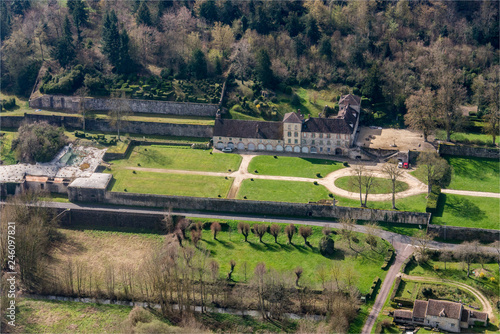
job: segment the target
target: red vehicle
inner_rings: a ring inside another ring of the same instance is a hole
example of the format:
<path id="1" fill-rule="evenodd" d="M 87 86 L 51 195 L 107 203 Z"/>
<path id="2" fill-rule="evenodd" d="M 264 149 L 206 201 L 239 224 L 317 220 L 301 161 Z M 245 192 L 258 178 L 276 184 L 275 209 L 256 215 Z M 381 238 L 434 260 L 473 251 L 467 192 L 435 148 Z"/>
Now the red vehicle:
<path id="1" fill-rule="evenodd" d="M 408 162 L 404 162 L 403 164 L 403 168 L 405 169 L 409 169 L 409 163 Z"/>

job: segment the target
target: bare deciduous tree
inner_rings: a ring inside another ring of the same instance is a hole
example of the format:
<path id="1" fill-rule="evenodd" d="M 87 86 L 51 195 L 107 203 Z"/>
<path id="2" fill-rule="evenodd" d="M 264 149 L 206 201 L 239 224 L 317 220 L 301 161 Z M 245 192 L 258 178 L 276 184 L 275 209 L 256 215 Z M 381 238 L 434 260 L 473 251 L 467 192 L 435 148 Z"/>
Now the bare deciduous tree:
<path id="1" fill-rule="evenodd" d="M 349 247 L 349 248 L 353 249 L 352 246 L 352 241 L 354 237 L 354 228 L 356 224 L 356 222 L 353 218 L 344 217 L 340 219 L 341 228 L 340 232 L 343 237 L 347 240 Z"/>
<path id="2" fill-rule="evenodd" d="M 250 226 L 248 223 L 240 222 L 238 224 L 238 231 L 244 236 L 245 240 L 245 242 L 247 242 L 247 238 L 249 234 L 250 230 Z"/>
<path id="3" fill-rule="evenodd" d="M 292 224 L 289 225 L 285 227 L 285 232 L 287 236 L 289 245 L 290 244 L 292 244 L 292 239 L 294 235 L 296 232 L 296 227 Z"/>
<path id="4" fill-rule="evenodd" d="M 308 226 L 300 226 L 299 231 L 299 235 L 303 237 L 305 245 L 309 245 L 308 244 L 307 238 L 311 236 L 313 234 L 312 227 Z"/>
<path id="5" fill-rule="evenodd" d="M 295 284 L 298 288 L 299 284 L 299 281 L 303 273 L 303 268 L 299 266 L 295 268 L 294 272 L 296 276 Z"/>
<path id="6" fill-rule="evenodd" d="M 466 242 L 462 243 L 459 247 L 457 247 L 456 253 L 461 260 L 467 265 L 467 277 L 471 276 L 470 275 L 470 266 L 473 261 L 477 258 L 478 252 L 478 247 L 479 245 L 477 241 L 474 241 L 470 242 Z"/>
<path id="7" fill-rule="evenodd" d="M 450 170 L 449 165 L 446 160 L 442 158 L 434 151 L 424 151 L 419 154 L 417 161 L 419 168 L 422 168 L 428 185 L 428 193 L 431 193 L 432 185 L 439 181 L 440 182 L 447 182 L 443 179 L 449 174 Z"/>
<path id="8" fill-rule="evenodd" d="M 423 90 L 419 90 L 409 97 L 407 99 L 405 103 L 408 110 L 407 114 L 405 116 L 405 124 L 409 126 L 413 130 L 423 132 L 424 140 L 427 142 L 428 137 L 436 127 L 436 123 L 433 112 L 435 103 L 435 99 L 434 95 L 430 89 Z"/>
<path id="9" fill-rule="evenodd" d="M 367 199 L 371 188 L 375 182 L 375 177 L 371 172 L 367 170 L 365 166 L 360 164 L 353 167 L 351 171 L 352 176 L 353 176 L 350 180 L 350 184 L 353 188 L 357 188 L 359 190 L 360 198 L 360 204 L 362 207 L 366 207 Z M 364 199 L 364 203 L 363 200 L 363 190 L 365 194 Z"/>
<path id="10" fill-rule="evenodd" d="M 260 242 L 263 243 L 262 238 L 265 234 L 267 231 L 268 226 L 265 224 L 254 224 L 253 226 L 253 230 L 254 234 L 258 237 Z"/>
<path id="11" fill-rule="evenodd" d="M 275 243 L 277 243 L 277 239 L 280 233 L 281 233 L 281 229 L 280 225 L 276 224 L 272 224 L 269 229 L 270 234 L 274 237 L 275 241 Z"/>
<path id="12" fill-rule="evenodd" d="M 403 171 L 399 168 L 398 167 L 397 161 L 393 160 L 391 160 L 383 166 L 383 171 L 391 181 L 392 203 L 392 209 L 396 210 L 395 199 L 395 195 L 398 190 L 399 186 L 398 180 L 402 177 L 403 173 Z"/>
<path id="13" fill-rule="evenodd" d="M 216 222 L 213 222 L 211 225 L 211 230 L 213 234 L 214 238 L 214 240 L 217 240 L 217 234 L 221 231 L 221 227 L 220 223 Z"/>

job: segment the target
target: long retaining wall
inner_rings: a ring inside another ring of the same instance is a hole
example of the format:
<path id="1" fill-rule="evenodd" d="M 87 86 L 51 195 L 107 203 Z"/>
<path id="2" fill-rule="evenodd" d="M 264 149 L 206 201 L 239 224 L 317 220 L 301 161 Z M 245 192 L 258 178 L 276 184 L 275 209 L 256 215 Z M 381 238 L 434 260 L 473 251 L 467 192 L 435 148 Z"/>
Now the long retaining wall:
<path id="1" fill-rule="evenodd" d="M 83 106 L 86 111 L 104 111 L 117 110 L 123 107 L 125 101 L 129 111 L 139 113 L 152 113 L 174 115 L 214 117 L 219 107 L 217 104 L 191 103 L 147 100 L 129 99 L 93 98 L 83 98 Z M 29 102 L 30 107 L 36 109 L 62 110 L 72 112 L 79 112 L 81 97 L 50 95 L 43 95 L 43 96 L 31 99 Z"/>
<path id="2" fill-rule="evenodd" d="M 288 216 L 324 218 L 336 218 L 349 217 L 353 219 L 367 221 L 379 221 L 391 223 L 397 223 L 419 225 L 427 225 L 429 218 L 429 213 L 406 212 L 345 207 L 313 204 L 278 202 L 208 198 L 144 194 L 113 192 L 108 191 L 103 194 L 97 194 L 94 190 L 69 187 L 68 194 L 70 201 L 96 202 L 119 205 L 162 208 L 217 212 Z"/>
<path id="3" fill-rule="evenodd" d="M 213 126 L 207 125 L 199 125 L 183 124 L 128 121 L 123 124 L 121 131 L 123 133 L 128 133 L 150 135 L 177 136 L 207 138 L 213 137 Z M 50 124 L 58 126 L 63 126 L 70 129 L 83 129 L 82 117 L 72 116 L 44 115 L 37 114 L 25 114 L 25 117 L 17 116 L 1 116 L 1 127 L 15 128 L 19 127 L 23 121 L 32 122 L 46 121 Z M 86 130 L 91 131 L 112 132 L 117 130 L 110 126 L 109 122 L 102 120 L 86 120 Z"/>
<path id="4" fill-rule="evenodd" d="M 463 241 L 470 241 L 475 240 L 479 241 L 483 243 L 491 243 L 498 240 L 500 241 L 500 230 L 485 229 L 464 227 L 448 226 L 429 224 L 428 227 L 428 233 L 436 233 L 438 237 L 446 240 Z"/>
<path id="5" fill-rule="evenodd" d="M 485 158 L 500 159 L 500 149 L 496 148 L 490 148 L 473 146 L 463 145 L 454 145 L 450 144 L 440 143 L 438 149 L 439 155 L 446 155 L 463 156 L 472 157 Z"/>

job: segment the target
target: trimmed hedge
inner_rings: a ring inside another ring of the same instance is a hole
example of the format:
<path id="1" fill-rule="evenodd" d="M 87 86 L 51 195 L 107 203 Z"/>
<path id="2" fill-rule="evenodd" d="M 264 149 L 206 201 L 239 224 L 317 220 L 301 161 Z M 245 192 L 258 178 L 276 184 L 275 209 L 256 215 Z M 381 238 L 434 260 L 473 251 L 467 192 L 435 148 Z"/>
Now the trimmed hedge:
<path id="1" fill-rule="evenodd" d="M 411 300 L 406 298 L 396 297 L 395 296 L 394 301 L 395 303 L 399 303 L 403 305 L 401 306 L 408 307 L 413 307 L 414 302 Z"/>
<path id="2" fill-rule="evenodd" d="M 370 299 L 374 297 L 381 281 L 382 280 L 378 277 L 376 277 L 372 283 L 369 293 L 366 296 L 367 299 Z"/>
<path id="3" fill-rule="evenodd" d="M 433 185 L 431 188 L 431 193 L 427 196 L 426 212 L 430 213 L 435 214 L 437 210 L 439 199 L 439 197 L 441 193 L 441 188 L 437 185 Z"/>
<path id="4" fill-rule="evenodd" d="M 389 268 L 394 257 L 394 249 L 392 248 L 390 249 L 389 249 L 385 258 L 384 261 L 383 266 L 382 264 L 381 269 L 385 270 Z"/>
<path id="5" fill-rule="evenodd" d="M 414 256 L 412 256 L 408 258 L 403 262 L 401 269 L 401 272 L 404 273 L 405 273 L 406 268 L 408 264 L 412 262 L 414 260 Z"/>
<path id="6" fill-rule="evenodd" d="M 398 276 L 395 281 L 394 287 L 390 297 L 391 302 L 392 301 L 394 301 L 396 295 L 399 288 L 399 286 L 402 280 L 401 277 Z"/>

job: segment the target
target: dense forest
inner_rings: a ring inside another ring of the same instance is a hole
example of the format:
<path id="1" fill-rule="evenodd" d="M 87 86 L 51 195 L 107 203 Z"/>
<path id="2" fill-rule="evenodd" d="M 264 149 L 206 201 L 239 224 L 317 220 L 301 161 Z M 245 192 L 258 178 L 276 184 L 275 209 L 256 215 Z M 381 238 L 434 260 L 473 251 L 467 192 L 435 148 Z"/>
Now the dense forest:
<path id="1" fill-rule="evenodd" d="M 499 12 L 499 1 L 337 1 L 333 0 L 297 1 L 237 1 L 233 0 L 161 1 L 145 1 L 47 0 L 41 1 L 7 0 L 1 2 L 2 89 L 29 96 L 42 66 L 46 69 L 38 87 L 42 93 L 109 95 L 117 91 L 148 97 L 193 101 L 188 94 L 194 90 L 207 90 L 201 102 L 215 102 L 221 83 L 228 76 L 242 83 L 251 82 L 248 100 L 252 101 L 262 87 L 289 94 L 291 87 L 306 87 L 319 90 L 338 85 L 348 87 L 350 92 L 364 96 L 370 104 L 384 104 L 388 118 L 408 113 L 406 125 L 425 132 L 429 123 L 437 123 L 450 134 L 459 122 L 455 118 L 459 104 L 479 105 L 479 118 L 491 114 L 493 131 L 498 132 Z M 442 111 L 441 119 L 427 119 L 420 114 L 434 107 Z"/>

